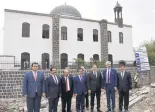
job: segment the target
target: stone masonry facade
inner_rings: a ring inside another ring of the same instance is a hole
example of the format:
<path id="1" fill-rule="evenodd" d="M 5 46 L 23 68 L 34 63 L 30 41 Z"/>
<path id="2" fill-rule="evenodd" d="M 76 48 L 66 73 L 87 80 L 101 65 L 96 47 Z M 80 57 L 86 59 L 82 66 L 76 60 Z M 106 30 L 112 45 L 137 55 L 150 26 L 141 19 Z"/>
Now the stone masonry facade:
<path id="1" fill-rule="evenodd" d="M 22 83 L 24 75 L 25 74 L 23 73 L 27 71 L 2 71 L 0 73 L 0 98 L 18 98 L 22 97 Z M 148 72 L 144 72 L 143 77 L 144 81 L 143 79 L 143 85 L 149 85 L 147 84 L 155 82 L 155 67 L 151 67 L 150 75 L 149 76 Z M 136 69 L 134 68 L 126 68 L 132 73 L 130 74 L 134 74 Z M 49 74 L 49 71 L 43 71 L 45 75 L 46 78 Z M 58 74 L 62 74 L 63 73 L 62 70 L 59 70 Z M 102 72 L 104 70 L 102 69 L 97 69 Z M 87 70 L 88 72 L 91 70 Z"/>
<path id="2" fill-rule="evenodd" d="M 53 65 L 57 66 L 56 65 L 56 63 L 59 62 L 59 24 L 60 16 L 58 15 L 53 15 L 52 20 L 53 20 L 52 24 L 53 22 L 52 31 L 52 54 L 53 52 L 52 57 L 53 55 L 52 59 Z"/>
<path id="3" fill-rule="evenodd" d="M 107 21 L 105 20 L 101 20 L 100 25 L 101 41 L 101 61 L 107 61 L 108 59 L 108 43 L 107 30 Z"/>

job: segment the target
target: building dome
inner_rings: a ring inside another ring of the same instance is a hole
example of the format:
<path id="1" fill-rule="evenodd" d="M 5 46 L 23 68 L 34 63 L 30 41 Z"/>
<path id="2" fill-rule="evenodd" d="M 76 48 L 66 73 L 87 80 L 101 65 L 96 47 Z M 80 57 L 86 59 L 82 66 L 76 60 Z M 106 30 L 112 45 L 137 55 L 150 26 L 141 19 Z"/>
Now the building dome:
<path id="1" fill-rule="evenodd" d="M 53 9 L 51 13 L 51 15 L 56 14 L 63 16 L 67 16 L 74 17 L 82 18 L 80 12 L 75 8 L 71 6 L 67 5 L 63 5 L 59 6 Z"/>

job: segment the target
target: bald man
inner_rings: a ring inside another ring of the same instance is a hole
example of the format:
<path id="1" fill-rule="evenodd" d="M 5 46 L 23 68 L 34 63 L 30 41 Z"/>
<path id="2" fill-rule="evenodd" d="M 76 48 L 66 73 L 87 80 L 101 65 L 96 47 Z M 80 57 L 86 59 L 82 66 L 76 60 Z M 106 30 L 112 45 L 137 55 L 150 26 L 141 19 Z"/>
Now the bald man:
<path id="1" fill-rule="evenodd" d="M 70 74 L 69 76 L 69 72 L 68 69 L 65 69 L 64 72 L 64 76 L 62 76 L 61 84 L 61 88 L 62 96 L 61 94 L 62 104 L 62 112 L 66 112 L 71 112 L 71 101 L 73 94 L 73 87 L 74 85 L 73 78 Z M 66 104 L 67 106 L 67 111 L 66 110 Z"/>
<path id="2" fill-rule="evenodd" d="M 107 112 L 114 112 L 115 110 L 115 92 L 117 89 L 117 71 L 115 69 L 111 68 L 111 63 L 112 62 L 108 61 L 106 63 L 107 70 L 106 68 L 103 72 L 103 86 L 106 91 L 107 103 Z M 112 98 L 112 109 L 111 106 L 111 102 L 110 102 L 111 100 Z"/>

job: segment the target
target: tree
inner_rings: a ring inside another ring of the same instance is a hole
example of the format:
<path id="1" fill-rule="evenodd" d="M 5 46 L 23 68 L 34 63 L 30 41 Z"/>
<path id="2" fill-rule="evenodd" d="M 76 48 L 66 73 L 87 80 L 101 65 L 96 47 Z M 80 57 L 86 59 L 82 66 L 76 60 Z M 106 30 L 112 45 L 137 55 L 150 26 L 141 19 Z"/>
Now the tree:
<path id="1" fill-rule="evenodd" d="M 72 59 L 75 60 L 76 65 L 77 63 L 78 69 L 80 66 L 84 66 L 85 62 L 85 61 L 80 58 L 76 58 Z"/>
<path id="2" fill-rule="evenodd" d="M 145 46 L 147 50 L 148 57 L 150 66 L 155 66 L 155 40 L 152 39 L 148 41 L 144 41 L 144 43 L 140 46 Z"/>

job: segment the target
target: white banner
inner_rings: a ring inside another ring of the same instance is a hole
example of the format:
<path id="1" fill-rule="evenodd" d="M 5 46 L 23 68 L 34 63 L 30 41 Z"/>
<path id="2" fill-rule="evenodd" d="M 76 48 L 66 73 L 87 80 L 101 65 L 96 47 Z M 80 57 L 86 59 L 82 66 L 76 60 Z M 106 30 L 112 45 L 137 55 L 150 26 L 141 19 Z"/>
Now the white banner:
<path id="1" fill-rule="evenodd" d="M 150 67 L 147 53 L 146 47 L 141 47 L 137 48 L 134 48 L 135 55 L 136 59 L 137 68 L 138 72 L 150 70 Z"/>

